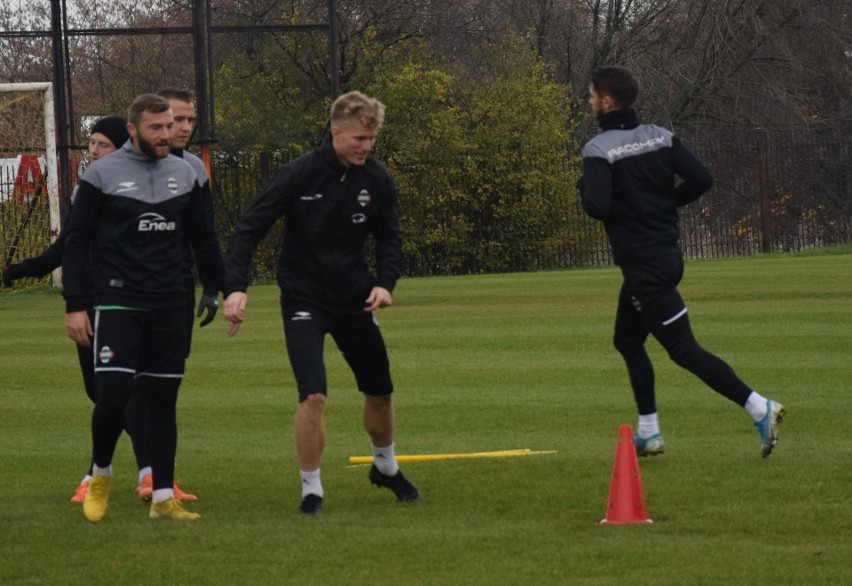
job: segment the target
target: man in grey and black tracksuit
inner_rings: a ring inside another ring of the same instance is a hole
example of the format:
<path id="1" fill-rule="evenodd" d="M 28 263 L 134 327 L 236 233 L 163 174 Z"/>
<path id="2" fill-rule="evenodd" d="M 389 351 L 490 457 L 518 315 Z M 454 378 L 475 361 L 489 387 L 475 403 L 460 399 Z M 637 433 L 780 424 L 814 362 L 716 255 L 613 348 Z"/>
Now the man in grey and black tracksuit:
<path id="1" fill-rule="evenodd" d="M 184 160 L 192 167 L 196 174 L 201 191 L 201 199 L 206 217 L 211 227 L 215 227 L 214 211 L 208 171 L 203 161 L 198 157 L 186 150 L 191 139 L 196 118 L 196 111 L 190 91 L 174 88 L 164 88 L 156 93 L 168 101 L 172 111 L 174 122 L 169 140 L 171 154 Z M 192 271 L 194 262 L 191 251 L 187 248 L 185 278 L 187 293 L 187 312 L 186 321 L 188 334 L 187 351 L 189 355 L 195 318 L 206 314 L 199 327 L 204 327 L 212 321 L 218 309 L 218 292 L 222 287 L 220 283 L 202 282 L 203 291 L 201 299 L 195 312 L 195 281 Z"/>
<path id="2" fill-rule="evenodd" d="M 620 66 L 597 70 L 592 76 L 589 103 L 603 131 L 583 147 L 583 176 L 578 184 L 583 206 L 589 215 L 603 222 L 615 259 L 624 277 L 617 308 L 614 344 L 625 360 L 639 413 L 638 429 L 634 439 L 639 456 L 662 454 L 664 446 L 657 419 L 653 368 L 644 346 L 649 333 L 658 340 L 674 362 L 696 375 L 714 390 L 746 409 L 753 418 L 760 435 L 762 457 L 769 456 L 777 441 L 777 429 L 785 414 L 782 404 L 766 399 L 748 387 L 724 361 L 702 348 L 692 333 L 686 307 L 676 288 L 683 275 L 683 258 L 678 244 L 679 230 L 678 208 L 698 198 L 712 186 L 711 176 L 697 157 L 670 131 L 655 125 L 640 124 L 632 105 L 638 95 L 639 85 L 632 73 Z M 676 186 L 676 177 L 683 181 Z"/>
<path id="3" fill-rule="evenodd" d="M 356 91 L 338 97 L 331 109 L 331 138 L 322 147 L 294 160 L 277 171 L 270 183 L 235 228 L 228 242 L 228 289 L 234 292 L 225 300 L 224 313 L 231 324 L 230 335 L 236 333 L 244 317 L 251 256 L 275 221 L 285 217 L 284 238 L 278 264 L 278 279 L 288 355 L 298 384 L 299 400 L 294 424 L 302 487 L 301 514 L 318 515 L 324 494 L 320 478 L 320 461 L 325 440 L 323 410 L 326 402 L 327 386 L 323 355 L 324 336 L 330 333 L 351 368 L 364 398 L 363 422 L 373 445 L 374 463 L 368 475 L 373 484 L 391 489 L 400 501 L 419 501 L 420 493 L 400 472 L 395 460 L 391 377 L 387 352 L 373 311 L 391 304 L 391 293 L 401 273 L 402 257 L 396 190 L 387 169 L 369 156 L 383 119 L 384 105 Z M 371 235 L 375 243 L 376 275 L 369 270 L 364 245 Z"/>
<path id="4" fill-rule="evenodd" d="M 196 175 L 187 163 L 168 154 L 172 116 L 167 100 L 147 93 L 131 104 L 128 127 L 132 139 L 109 158 L 91 165 L 82 178 L 67 231 L 63 265 L 68 336 L 83 345 L 93 333 L 99 396 L 92 418 L 94 475 L 84 502 L 84 513 L 90 521 L 100 521 L 106 513 L 112 474 L 111 461 L 121 427 L 123 409 L 135 385 L 146 401 L 148 449 L 153 473 L 152 518 L 194 519 L 199 515 L 186 511 L 174 497 L 173 484 L 177 432 L 175 406 L 186 355 L 184 262 L 185 250 L 181 239 L 186 238 L 193 248 L 201 277 L 203 281 L 224 282 L 224 264 L 215 231 L 206 220 Z M 94 327 L 80 303 L 90 248 L 96 314 Z"/>

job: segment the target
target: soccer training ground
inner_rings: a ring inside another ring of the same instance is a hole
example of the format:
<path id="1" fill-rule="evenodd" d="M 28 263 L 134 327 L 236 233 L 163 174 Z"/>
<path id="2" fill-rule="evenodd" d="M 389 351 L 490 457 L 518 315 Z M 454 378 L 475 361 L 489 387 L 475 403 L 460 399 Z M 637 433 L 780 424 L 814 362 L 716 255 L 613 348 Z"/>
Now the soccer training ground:
<path id="1" fill-rule="evenodd" d="M 758 437 L 747 414 L 674 365 L 653 340 L 648 347 L 656 367 L 660 419 L 667 450 L 662 457 L 639 460 L 651 525 L 603 526 L 619 424 L 635 424 L 635 410 L 623 364 L 611 344 L 614 309 L 620 278 L 617 269 L 401 280 L 392 307 L 378 314 L 388 345 L 396 388 L 397 454 L 447 454 L 526 449 L 556 453 L 516 457 L 443 460 L 402 464 L 404 472 L 424 493 L 424 501 L 407 505 L 369 484 L 366 465 L 349 465 L 349 457 L 370 455 L 369 442 L 360 425 L 360 396 L 331 339 L 326 343 L 330 393 L 323 475 L 326 497 L 320 518 L 298 516 L 300 490 L 292 437 L 295 390 L 285 353 L 275 285 L 251 287 L 247 321 L 235 339 L 227 339 L 222 317 L 196 334 L 179 402 L 178 482 L 199 499 L 186 507 L 203 515 L 198 522 L 151 521 L 135 494 L 136 469 L 126 436 L 119 441 L 109 513 L 102 523 L 90 524 L 69 500 L 88 463 L 90 405 L 84 393 L 73 344 L 64 333 L 62 297 L 50 288 L 0 293 L 0 584 L 655 584 L 852 584 L 852 399 L 852 252 L 848 247 L 819 254 L 689 262 L 681 288 L 698 341 L 730 363 L 746 383 L 789 408 L 775 453 L 761 460 Z"/>

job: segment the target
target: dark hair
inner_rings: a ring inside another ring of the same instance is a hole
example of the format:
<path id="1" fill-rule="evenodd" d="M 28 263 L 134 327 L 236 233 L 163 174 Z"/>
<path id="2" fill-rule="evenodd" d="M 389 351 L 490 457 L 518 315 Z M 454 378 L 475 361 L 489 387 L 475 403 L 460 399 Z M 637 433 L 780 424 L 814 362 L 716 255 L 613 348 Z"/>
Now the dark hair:
<path id="1" fill-rule="evenodd" d="M 164 98 L 155 94 L 142 94 L 135 99 L 131 104 L 128 110 L 128 120 L 131 124 L 138 125 L 144 112 L 159 114 L 167 111 L 171 108 L 169 102 Z"/>
<path id="2" fill-rule="evenodd" d="M 614 66 L 601 68 L 592 73 L 591 86 L 601 96 L 608 95 L 615 101 L 618 108 L 626 108 L 632 106 L 639 94 L 639 82 L 629 69 L 622 67 Z"/>
<path id="3" fill-rule="evenodd" d="M 172 87 L 169 87 L 161 89 L 156 94 L 168 100 L 174 100 L 193 104 L 193 96 L 190 91 Z"/>

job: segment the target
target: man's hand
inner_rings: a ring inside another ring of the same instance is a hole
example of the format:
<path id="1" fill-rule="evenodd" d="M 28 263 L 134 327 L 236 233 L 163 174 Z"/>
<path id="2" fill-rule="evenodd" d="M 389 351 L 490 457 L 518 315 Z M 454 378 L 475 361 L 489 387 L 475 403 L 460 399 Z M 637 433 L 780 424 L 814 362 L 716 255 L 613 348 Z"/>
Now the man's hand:
<path id="1" fill-rule="evenodd" d="M 14 280 L 18 279 L 24 276 L 22 273 L 23 265 L 22 263 L 15 263 L 10 265 L 6 270 L 3 275 L 3 284 L 7 287 L 12 287 Z"/>
<path id="2" fill-rule="evenodd" d="M 234 336 L 239 329 L 244 319 L 244 314 L 247 303 L 247 297 L 246 293 L 237 291 L 230 294 L 225 300 L 223 309 L 225 318 L 229 323 L 228 336 Z"/>
<path id="3" fill-rule="evenodd" d="M 82 347 L 91 347 L 91 338 L 93 335 L 93 331 L 87 311 L 78 311 L 65 314 L 65 321 L 66 327 L 69 337 Z"/>
<path id="4" fill-rule="evenodd" d="M 373 287 L 368 297 L 365 301 L 364 312 L 372 312 L 379 308 L 388 306 L 392 304 L 392 298 L 391 294 L 388 290 L 381 287 Z"/>
<path id="5" fill-rule="evenodd" d="M 218 295 L 216 294 L 203 293 L 199 302 L 196 314 L 196 317 L 201 317 L 204 313 L 206 309 L 208 315 L 200 322 L 200 327 L 203 327 L 210 323 L 214 318 L 218 309 Z"/>

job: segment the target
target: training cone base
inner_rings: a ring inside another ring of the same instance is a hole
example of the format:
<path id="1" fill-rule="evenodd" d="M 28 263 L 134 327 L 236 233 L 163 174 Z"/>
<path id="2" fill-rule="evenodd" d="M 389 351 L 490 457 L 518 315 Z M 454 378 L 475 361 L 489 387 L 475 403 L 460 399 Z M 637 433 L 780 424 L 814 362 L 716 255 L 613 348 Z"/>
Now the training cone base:
<path id="1" fill-rule="evenodd" d="M 648 516 L 637 455 L 631 425 L 624 424 L 619 427 L 618 440 L 609 496 L 606 517 L 599 524 L 619 525 L 626 524 L 644 524 L 653 522 Z"/>

